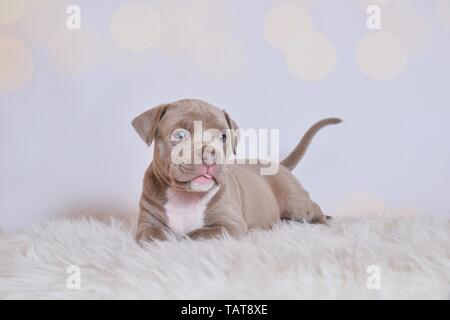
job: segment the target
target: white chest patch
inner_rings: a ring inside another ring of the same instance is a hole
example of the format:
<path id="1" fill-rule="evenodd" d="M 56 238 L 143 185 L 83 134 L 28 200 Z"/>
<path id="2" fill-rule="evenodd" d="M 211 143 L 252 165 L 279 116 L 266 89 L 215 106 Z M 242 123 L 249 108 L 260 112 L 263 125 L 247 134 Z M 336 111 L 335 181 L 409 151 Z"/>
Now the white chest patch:
<path id="1" fill-rule="evenodd" d="M 218 191 L 219 185 L 207 192 L 203 193 L 188 192 L 176 191 L 170 188 L 167 191 L 167 196 L 168 200 L 165 205 L 165 209 L 168 220 L 168 225 L 177 238 L 179 239 L 191 231 L 203 227 L 204 223 L 204 216 L 205 210 L 209 202 Z"/>

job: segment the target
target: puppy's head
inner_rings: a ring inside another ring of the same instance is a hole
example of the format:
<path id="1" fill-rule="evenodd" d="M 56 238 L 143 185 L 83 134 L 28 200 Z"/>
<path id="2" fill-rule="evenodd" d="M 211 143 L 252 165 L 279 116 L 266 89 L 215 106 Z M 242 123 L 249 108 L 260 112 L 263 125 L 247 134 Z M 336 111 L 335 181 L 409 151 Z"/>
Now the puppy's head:
<path id="1" fill-rule="evenodd" d="M 149 146 L 154 142 L 154 154 L 152 168 L 155 172 L 165 183 L 178 190 L 196 192 L 206 192 L 221 183 L 223 166 L 231 153 L 235 153 L 238 140 L 238 128 L 235 122 L 230 118 L 226 112 L 201 100 L 186 99 L 158 106 L 143 113 L 134 119 L 132 123 L 139 135 Z"/>

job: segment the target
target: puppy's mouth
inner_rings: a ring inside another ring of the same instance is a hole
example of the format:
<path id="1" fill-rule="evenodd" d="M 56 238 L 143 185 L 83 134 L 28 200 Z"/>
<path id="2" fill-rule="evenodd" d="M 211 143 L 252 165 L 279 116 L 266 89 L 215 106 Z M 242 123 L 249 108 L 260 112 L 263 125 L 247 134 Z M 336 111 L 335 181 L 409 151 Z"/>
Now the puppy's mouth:
<path id="1" fill-rule="evenodd" d="M 205 192 L 211 189 L 215 186 L 219 185 L 221 169 L 219 167 L 211 169 L 211 168 L 203 166 L 183 166 L 182 165 L 175 167 L 173 165 L 171 174 L 172 187 L 177 189 L 185 191 L 201 192 Z"/>
<path id="2" fill-rule="evenodd" d="M 194 183 L 200 185 L 207 185 L 214 181 L 215 184 L 215 180 L 213 176 L 209 174 L 203 174 L 199 176 L 198 176 L 191 180 L 191 183 Z"/>

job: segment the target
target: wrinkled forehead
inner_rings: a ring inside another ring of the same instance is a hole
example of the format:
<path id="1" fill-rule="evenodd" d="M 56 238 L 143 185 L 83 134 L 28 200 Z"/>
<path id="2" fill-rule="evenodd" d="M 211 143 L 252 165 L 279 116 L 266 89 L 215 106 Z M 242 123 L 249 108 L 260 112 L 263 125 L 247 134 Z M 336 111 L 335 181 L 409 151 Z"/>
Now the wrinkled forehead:
<path id="1" fill-rule="evenodd" d="M 214 106 L 208 105 L 185 104 L 179 103 L 171 106 L 161 120 L 159 127 L 160 130 L 169 131 L 179 128 L 184 128 L 190 130 L 194 130 L 194 122 L 197 121 L 201 122 L 202 128 L 203 130 L 212 129 L 217 129 L 222 130 L 228 127 L 225 117 L 222 111 Z"/>

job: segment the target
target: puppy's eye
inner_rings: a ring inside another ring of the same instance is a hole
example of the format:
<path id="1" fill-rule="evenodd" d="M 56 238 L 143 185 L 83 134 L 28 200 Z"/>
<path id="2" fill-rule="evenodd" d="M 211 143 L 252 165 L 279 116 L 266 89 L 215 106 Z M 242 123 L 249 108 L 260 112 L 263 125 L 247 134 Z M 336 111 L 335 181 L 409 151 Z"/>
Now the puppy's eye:
<path id="1" fill-rule="evenodd" d="M 223 143 L 225 143 L 227 138 L 226 134 L 224 132 L 220 137 L 220 141 Z"/>
<path id="2" fill-rule="evenodd" d="M 184 129 L 179 129 L 181 130 L 176 130 L 172 135 L 171 140 L 175 142 L 179 142 L 182 141 L 188 137 L 189 133 L 188 131 Z"/>

